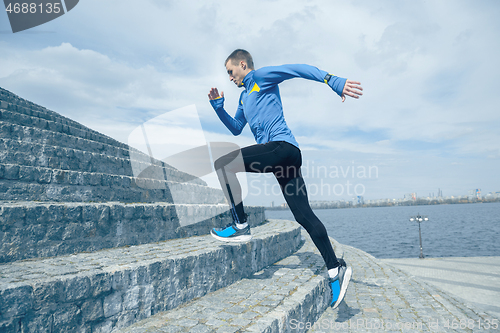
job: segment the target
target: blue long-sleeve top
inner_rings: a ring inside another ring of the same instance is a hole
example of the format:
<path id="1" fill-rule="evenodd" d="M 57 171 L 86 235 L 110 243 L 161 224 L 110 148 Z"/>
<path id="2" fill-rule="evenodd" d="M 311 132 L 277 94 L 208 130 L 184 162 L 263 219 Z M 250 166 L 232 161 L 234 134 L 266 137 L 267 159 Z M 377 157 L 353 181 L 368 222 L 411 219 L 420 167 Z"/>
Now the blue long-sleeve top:
<path id="1" fill-rule="evenodd" d="M 285 122 L 278 84 L 285 80 L 298 77 L 321 82 L 328 84 L 340 97 L 347 79 L 330 75 L 326 72 L 313 66 L 302 64 L 271 66 L 251 71 L 245 77 L 242 83 L 245 89 L 240 96 L 237 111 L 233 119 L 224 109 L 224 98 L 218 98 L 210 101 L 219 118 L 224 124 L 235 136 L 240 134 L 244 127 L 248 123 L 257 143 L 261 144 L 273 141 L 285 141 L 297 147 L 299 145 Z"/>

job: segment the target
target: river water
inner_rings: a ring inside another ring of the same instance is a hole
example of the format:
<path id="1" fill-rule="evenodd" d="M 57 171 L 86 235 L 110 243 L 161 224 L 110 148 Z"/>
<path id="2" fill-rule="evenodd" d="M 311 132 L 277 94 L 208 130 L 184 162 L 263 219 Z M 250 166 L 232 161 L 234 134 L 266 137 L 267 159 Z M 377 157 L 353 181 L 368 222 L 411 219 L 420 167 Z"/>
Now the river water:
<path id="1" fill-rule="evenodd" d="M 315 210 L 316 214 L 325 225 L 329 235 L 342 244 L 353 246 L 371 254 L 378 258 L 418 258 L 420 253 L 418 223 L 409 221 L 410 216 L 419 214 L 428 216 L 429 220 L 421 223 L 423 253 L 425 257 L 460 257 L 483 256 L 500 256 L 500 202 L 490 203 L 410 206 L 334 209 L 321 209 Z M 272 219 L 285 219 L 294 220 L 293 216 L 289 210 L 281 211 L 266 211 L 266 217 Z"/>

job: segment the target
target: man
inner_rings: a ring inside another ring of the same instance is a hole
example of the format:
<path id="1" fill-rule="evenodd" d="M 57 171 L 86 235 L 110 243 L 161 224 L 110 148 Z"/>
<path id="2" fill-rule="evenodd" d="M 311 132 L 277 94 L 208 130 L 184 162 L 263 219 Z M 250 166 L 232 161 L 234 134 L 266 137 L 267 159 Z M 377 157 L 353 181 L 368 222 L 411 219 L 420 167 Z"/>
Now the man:
<path id="1" fill-rule="evenodd" d="M 347 80 L 330 74 L 315 67 L 307 65 L 289 65 L 265 67 L 255 70 L 252 57 L 247 51 L 238 48 L 227 58 L 225 64 L 230 81 L 245 89 L 240 96 L 237 111 L 233 119 L 224 109 L 224 92 L 219 95 L 217 88 L 212 88 L 208 95 L 211 104 L 220 119 L 234 135 L 239 135 L 248 122 L 257 144 L 234 151 L 219 158 L 214 163 L 221 186 L 230 206 L 234 222 L 225 228 L 215 228 L 211 230 L 212 237 L 224 241 L 247 241 L 252 238 L 249 226 L 246 221 L 241 195 L 241 188 L 236 177 L 236 172 L 273 172 L 279 184 L 285 199 L 297 222 L 305 228 L 324 259 L 328 270 L 332 292 L 332 304 L 335 309 L 344 297 L 352 272 L 351 267 L 347 267 L 345 261 L 336 257 L 324 226 L 313 212 L 309 204 L 304 181 L 300 171 L 302 159 L 298 143 L 285 122 L 278 84 L 287 79 L 296 78 L 303 78 L 324 83 L 331 87 L 344 101 L 347 96 L 358 99 L 363 93 L 359 82 Z"/>

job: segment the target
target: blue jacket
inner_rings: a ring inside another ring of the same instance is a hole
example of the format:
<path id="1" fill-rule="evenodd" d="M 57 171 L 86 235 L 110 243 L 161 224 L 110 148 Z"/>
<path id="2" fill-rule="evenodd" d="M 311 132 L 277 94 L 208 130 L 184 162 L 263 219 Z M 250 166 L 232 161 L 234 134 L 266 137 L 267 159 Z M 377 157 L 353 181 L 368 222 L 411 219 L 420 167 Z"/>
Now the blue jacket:
<path id="1" fill-rule="evenodd" d="M 265 67 L 249 72 L 242 81 L 245 90 L 241 93 L 236 114 L 233 119 L 224 109 L 224 98 L 220 98 L 210 101 L 219 118 L 234 135 L 239 135 L 248 121 L 248 123 L 257 143 L 262 144 L 272 141 L 285 141 L 299 148 L 298 143 L 285 122 L 278 84 L 285 80 L 298 77 L 321 82 L 328 84 L 340 97 L 347 80 L 336 76 L 331 76 L 326 72 L 312 66 L 301 64 L 287 65 Z"/>

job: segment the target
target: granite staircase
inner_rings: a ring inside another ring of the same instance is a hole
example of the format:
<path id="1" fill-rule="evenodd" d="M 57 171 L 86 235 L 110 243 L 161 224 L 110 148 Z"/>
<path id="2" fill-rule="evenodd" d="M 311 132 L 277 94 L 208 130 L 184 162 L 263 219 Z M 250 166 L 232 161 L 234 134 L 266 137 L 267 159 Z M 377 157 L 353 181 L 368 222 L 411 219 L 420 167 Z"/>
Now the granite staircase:
<path id="1" fill-rule="evenodd" d="M 322 260 L 307 235 L 303 235 L 297 223 L 289 221 L 266 221 L 263 207 L 246 207 L 253 236 L 251 241 L 240 244 L 226 244 L 215 241 L 208 233 L 211 228 L 226 225 L 231 219 L 222 191 L 208 187 L 204 181 L 45 108 L 25 100 L 0 87 L 0 332 L 111 332 L 125 330 L 132 332 L 147 331 L 290 331 L 290 318 L 316 320 L 328 305 L 327 288 Z M 194 324 L 191 314 L 199 315 L 195 325 L 181 325 L 179 320 Z M 138 176 L 134 176 L 133 165 L 144 171 Z M 174 187 L 183 193 L 174 197 L 170 191 Z M 207 304 L 214 308 L 206 312 Z"/>

